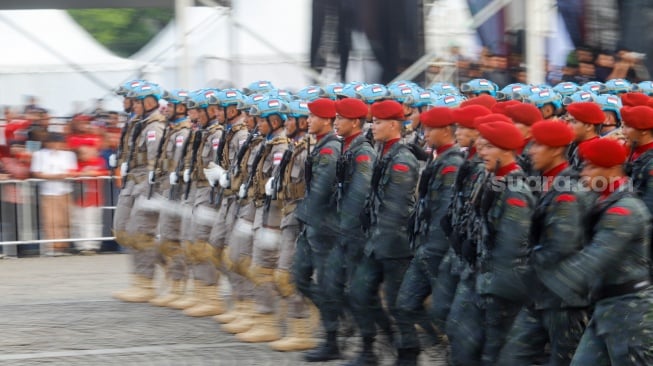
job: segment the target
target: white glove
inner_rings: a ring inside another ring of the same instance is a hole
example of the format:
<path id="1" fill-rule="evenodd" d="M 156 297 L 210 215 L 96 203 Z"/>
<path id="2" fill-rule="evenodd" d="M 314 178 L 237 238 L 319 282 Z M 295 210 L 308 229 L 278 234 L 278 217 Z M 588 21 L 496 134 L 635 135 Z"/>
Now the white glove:
<path id="1" fill-rule="evenodd" d="M 245 184 L 241 184 L 238 195 L 239 198 L 242 199 L 246 198 L 247 194 L 247 190 Z"/>
<path id="2" fill-rule="evenodd" d="M 213 162 L 209 162 L 208 168 L 203 169 L 205 177 L 206 177 L 212 187 L 216 186 L 215 185 L 221 178 L 226 172 L 223 168 Z"/>
<path id="3" fill-rule="evenodd" d="M 190 180 L 190 169 L 185 169 L 183 175 L 183 179 L 185 183 L 188 183 Z"/>
<path id="4" fill-rule="evenodd" d="M 174 171 L 170 173 L 169 177 L 170 185 L 176 185 L 178 182 L 178 177 L 176 173 Z"/>
<path id="5" fill-rule="evenodd" d="M 228 171 L 225 171 L 225 175 L 224 173 L 220 178 L 219 182 L 220 186 L 226 189 L 230 188 L 231 186 L 230 175 Z"/>
<path id="6" fill-rule="evenodd" d="M 272 178 L 269 178 L 265 185 L 265 192 L 267 196 L 272 196 L 274 192 L 274 177 L 270 177 Z"/>
<path id="7" fill-rule="evenodd" d="M 155 175 L 154 171 L 149 171 L 148 176 L 148 183 L 150 184 L 154 184 L 155 182 Z"/>
<path id="8" fill-rule="evenodd" d="M 124 177 L 128 174 L 129 168 L 128 169 L 128 164 L 127 162 L 123 162 L 120 167 L 120 172 L 122 177 Z"/>
<path id="9" fill-rule="evenodd" d="M 117 165 L 117 159 L 116 154 L 111 154 L 109 157 L 109 164 L 110 168 L 115 168 Z"/>

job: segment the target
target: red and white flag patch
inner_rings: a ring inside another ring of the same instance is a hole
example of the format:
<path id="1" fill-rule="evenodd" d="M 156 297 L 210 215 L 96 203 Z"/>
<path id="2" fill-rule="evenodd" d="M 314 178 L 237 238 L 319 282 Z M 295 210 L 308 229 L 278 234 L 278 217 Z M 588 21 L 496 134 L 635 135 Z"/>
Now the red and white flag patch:
<path id="1" fill-rule="evenodd" d="M 212 141 L 212 146 L 213 150 L 217 150 L 219 148 L 220 140 L 219 138 L 214 138 Z"/>
<path id="2" fill-rule="evenodd" d="M 147 132 L 147 141 L 150 142 L 156 141 L 156 132 L 157 131 L 151 130 Z"/>
<path id="3" fill-rule="evenodd" d="M 175 143 L 177 147 L 182 147 L 185 140 L 185 139 L 183 135 L 178 135 L 177 137 L 176 135 Z"/>
<path id="4" fill-rule="evenodd" d="M 282 159 L 284 153 L 282 152 L 275 152 L 273 155 L 273 165 L 279 165 Z"/>

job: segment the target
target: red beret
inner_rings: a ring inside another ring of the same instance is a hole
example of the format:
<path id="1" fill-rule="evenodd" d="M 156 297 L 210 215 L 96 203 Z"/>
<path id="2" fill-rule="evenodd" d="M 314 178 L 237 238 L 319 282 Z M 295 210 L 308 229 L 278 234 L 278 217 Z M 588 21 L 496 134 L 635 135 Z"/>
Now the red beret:
<path id="1" fill-rule="evenodd" d="M 646 106 L 636 106 L 634 107 L 625 107 L 621 109 L 621 114 L 624 124 L 630 127 L 640 130 L 648 130 L 653 129 L 653 108 Z"/>
<path id="2" fill-rule="evenodd" d="M 623 106 L 633 107 L 636 106 L 644 106 L 648 104 L 651 99 L 646 94 L 633 92 L 628 92 L 630 93 L 625 93 L 621 95 L 621 99 Z"/>
<path id="3" fill-rule="evenodd" d="M 506 107 L 506 115 L 512 119 L 516 123 L 520 123 L 524 125 L 531 126 L 536 122 L 542 120 L 543 116 L 539 109 L 534 105 L 527 103 L 518 103 L 520 104 Z"/>
<path id="4" fill-rule="evenodd" d="M 600 124 L 604 122 L 606 118 L 604 113 L 599 105 L 593 102 L 575 102 L 577 103 L 572 103 L 567 106 L 567 111 L 577 120 L 583 123 L 588 124 Z"/>
<path id="5" fill-rule="evenodd" d="M 569 145 L 574 139 L 574 133 L 572 129 L 568 124 L 561 121 L 553 120 L 545 120 L 537 122 L 532 125 L 531 131 L 533 139 L 539 144 L 551 147 L 561 147 Z"/>
<path id="6" fill-rule="evenodd" d="M 335 102 L 336 112 L 341 116 L 345 118 L 351 119 L 366 118 L 369 110 L 368 105 L 363 102 L 362 100 L 354 98 L 345 98 Z"/>
<path id="7" fill-rule="evenodd" d="M 489 109 L 491 109 L 497 102 L 493 97 L 487 94 L 482 94 L 477 97 L 472 98 L 465 101 L 461 103 L 460 107 L 464 107 L 472 105 L 481 105 Z"/>
<path id="8" fill-rule="evenodd" d="M 465 107 L 457 108 L 452 110 L 452 115 L 456 123 L 462 127 L 471 128 L 471 129 L 475 128 L 474 123 L 474 119 L 480 116 L 491 114 L 491 110 L 485 107 L 478 105 L 473 105 Z"/>
<path id="9" fill-rule="evenodd" d="M 453 124 L 454 122 L 452 111 L 449 107 L 435 107 L 423 113 L 420 116 L 420 121 L 424 126 L 433 128 L 444 127 Z"/>
<path id="10" fill-rule="evenodd" d="M 474 125 L 476 129 L 478 129 L 478 125 L 490 122 L 494 122 L 499 121 L 503 122 L 512 123 L 512 120 L 506 116 L 502 114 L 500 114 L 493 113 L 487 115 L 476 117 L 474 120 Z"/>
<path id="11" fill-rule="evenodd" d="M 494 122 L 490 122 L 479 124 L 477 128 L 483 138 L 489 141 L 493 145 L 504 150 L 515 150 L 523 146 L 524 141 L 521 133 L 517 127 L 513 123 L 501 121 L 496 121 Z"/>
<path id="12" fill-rule="evenodd" d="M 603 138 L 588 141 L 579 145 L 579 155 L 586 161 L 597 166 L 607 168 L 623 164 L 626 160 L 627 156 L 627 152 L 624 146 L 619 141 L 612 139 Z"/>
<path id="13" fill-rule="evenodd" d="M 491 109 L 492 113 L 502 114 L 506 114 L 506 108 L 513 105 L 521 104 L 522 103 L 516 100 L 507 100 L 509 101 L 497 102 Z"/>
<path id="14" fill-rule="evenodd" d="M 403 121 L 405 118 L 403 111 L 403 106 L 399 103 L 393 100 L 384 100 L 386 101 L 377 102 L 372 105 L 371 110 L 373 117 L 383 120 L 394 120 Z"/>
<path id="15" fill-rule="evenodd" d="M 318 117 L 325 118 L 335 118 L 336 112 L 335 103 L 333 100 L 326 98 L 320 98 L 308 103 L 308 108 L 311 113 Z"/>

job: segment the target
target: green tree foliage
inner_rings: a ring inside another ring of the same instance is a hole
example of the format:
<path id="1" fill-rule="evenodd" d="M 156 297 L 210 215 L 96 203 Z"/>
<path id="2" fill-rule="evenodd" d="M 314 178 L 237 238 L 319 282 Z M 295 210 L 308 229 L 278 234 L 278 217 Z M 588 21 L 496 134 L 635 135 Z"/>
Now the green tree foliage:
<path id="1" fill-rule="evenodd" d="M 147 8 L 143 9 L 80 9 L 68 10 L 69 14 L 85 29 L 103 45 L 120 56 L 126 57 L 136 52 L 163 28 L 172 18 L 174 13 L 172 9 Z"/>

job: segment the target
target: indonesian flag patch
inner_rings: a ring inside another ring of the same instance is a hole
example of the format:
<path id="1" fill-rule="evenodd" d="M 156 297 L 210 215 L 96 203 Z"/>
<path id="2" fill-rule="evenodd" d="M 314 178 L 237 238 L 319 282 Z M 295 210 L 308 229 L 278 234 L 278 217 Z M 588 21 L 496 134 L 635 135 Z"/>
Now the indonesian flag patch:
<path id="1" fill-rule="evenodd" d="M 273 163 L 275 166 L 279 165 L 281 161 L 283 156 L 283 152 L 275 152 L 273 155 Z"/>
<path id="2" fill-rule="evenodd" d="M 147 132 L 147 141 L 150 142 L 156 141 L 156 131 L 151 130 Z"/>
<path id="3" fill-rule="evenodd" d="M 177 135 L 175 141 L 177 147 L 182 147 L 185 140 L 185 139 L 183 135 Z"/>
<path id="4" fill-rule="evenodd" d="M 220 139 L 218 138 L 214 138 L 212 141 L 212 146 L 213 150 L 217 150 L 219 146 L 220 142 Z"/>

